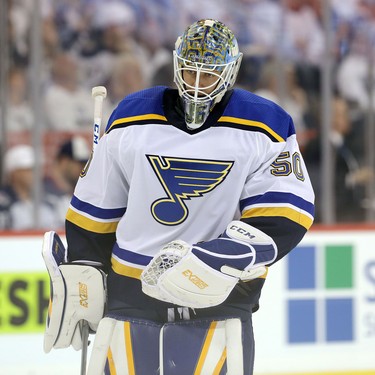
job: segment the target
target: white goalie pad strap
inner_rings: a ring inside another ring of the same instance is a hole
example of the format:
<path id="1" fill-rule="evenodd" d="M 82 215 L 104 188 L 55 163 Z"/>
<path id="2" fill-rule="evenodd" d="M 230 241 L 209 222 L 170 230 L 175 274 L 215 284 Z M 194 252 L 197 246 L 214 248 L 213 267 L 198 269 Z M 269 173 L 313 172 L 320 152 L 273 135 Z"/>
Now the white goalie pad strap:
<path id="1" fill-rule="evenodd" d="M 229 319 L 225 321 L 226 342 L 227 356 L 227 375 L 243 375 L 244 371 L 243 356 L 242 329 L 242 324 L 240 319 Z"/>
<path id="2" fill-rule="evenodd" d="M 204 308 L 214 306 L 223 302 L 228 296 L 238 281 L 236 277 L 226 275 L 208 266 L 193 254 L 189 253 L 184 256 L 178 262 L 154 279 L 149 275 L 160 261 L 160 256 L 155 258 L 144 271 L 141 276 L 143 292 L 151 297 L 178 305 L 194 308 Z"/>

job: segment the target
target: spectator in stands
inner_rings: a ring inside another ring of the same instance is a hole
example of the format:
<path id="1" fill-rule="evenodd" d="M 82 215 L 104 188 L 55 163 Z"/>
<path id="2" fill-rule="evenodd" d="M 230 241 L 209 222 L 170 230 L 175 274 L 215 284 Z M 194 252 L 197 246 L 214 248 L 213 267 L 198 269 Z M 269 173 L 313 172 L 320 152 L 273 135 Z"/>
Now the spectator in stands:
<path id="1" fill-rule="evenodd" d="M 107 97 L 104 102 L 103 109 L 103 118 L 105 123 L 108 120 L 111 113 L 122 99 L 127 95 L 134 92 L 142 90 L 146 87 L 145 80 L 139 60 L 134 54 L 126 53 L 118 56 L 109 80 L 106 85 L 108 93 Z"/>
<path id="2" fill-rule="evenodd" d="M 285 0 L 284 29 L 285 45 L 285 55 L 297 62 L 305 62 L 314 65 L 320 65 L 321 60 L 324 52 L 324 35 L 323 30 L 316 13 L 312 8 L 307 5 L 306 1 L 296 0 Z"/>
<path id="3" fill-rule="evenodd" d="M 183 8 L 186 2 L 171 0 L 127 0 L 134 10 L 136 15 L 137 25 L 135 32 L 135 36 L 138 43 L 140 43 L 148 63 L 145 67 L 145 80 L 149 85 L 156 71 L 166 63 L 170 63 L 170 51 L 175 42 L 175 35 L 182 33 L 181 26 L 186 24 L 180 21 L 184 16 Z"/>
<path id="4" fill-rule="evenodd" d="M 89 88 L 102 84 L 108 80 L 115 64 L 118 56 L 125 53 L 130 53 L 135 55 L 141 59 L 140 63 L 143 71 L 145 71 L 146 61 L 141 47 L 135 42 L 134 35 L 136 24 L 136 19 L 132 8 L 123 2 L 118 1 L 100 2 L 94 3 L 94 10 L 90 24 L 88 44 L 81 52 L 81 64 L 84 74 L 84 83 Z"/>
<path id="5" fill-rule="evenodd" d="M 79 68 L 75 57 L 69 53 L 61 52 L 54 57 L 51 72 L 51 81 L 46 90 L 45 97 L 45 112 L 47 127 L 52 130 L 77 131 L 90 129 L 92 124 L 93 107 L 93 103 L 90 91 L 80 85 Z"/>
<path id="6" fill-rule="evenodd" d="M 285 58 L 295 64 L 300 83 L 309 94 L 316 95 L 320 94 L 320 67 L 325 51 L 324 32 L 316 11 L 311 8 L 306 1 L 298 0 L 285 0 L 282 31 L 282 53 Z"/>
<path id="7" fill-rule="evenodd" d="M 173 64 L 173 60 L 172 62 L 170 61 L 169 63 L 165 63 L 158 67 L 158 68 L 154 73 L 151 80 L 151 85 L 153 86 L 157 86 L 161 85 L 173 87 L 175 84 L 174 85 L 174 80 L 173 73 L 174 75 Z"/>
<path id="8" fill-rule="evenodd" d="M 45 180 L 45 191 L 50 200 L 53 204 L 55 210 L 57 222 L 59 227 L 64 228 L 65 218 L 74 189 L 80 174 L 84 167 L 90 156 L 90 150 L 86 139 L 80 136 L 74 136 L 62 144 L 58 150 L 53 165 L 49 170 L 49 174 Z"/>
<path id="9" fill-rule="evenodd" d="M 258 89 L 254 91 L 257 94 L 275 102 L 287 110 L 287 111 L 292 117 L 295 125 L 297 138 L 298 138 L 301 149 L 305 146 L 305 137 L 307 130 L 306 118 L 308 118 L 308 113 L 309 109 L 307 95 L 305 91 L 298 85 L 296 75 L 295 69 L 293 64 L 283 64 L 282 66 L 278 66 L 277 61 L 271 59 L 265 63 L 261 72 Z M 280 84 L 278 78 L 278 74 L 281 74 L 285 81 L 285 85 Z"/>
<path id="10" fill-rule="evenodd" d="M 8 77 L 9 87 L 7 122 L 7 130 L 10 132 L 15 132 L 27 130 L 31 130 L 33 126 L 34 116 L 32 111 L 31 104 L 28 99 L 28 83 L 25 68 L 11 68 Z"/>
<path id="11" fill-rule="evenodd" d="M 234 29 L 238 31 L 240 37 L 239 42 L 244 45 L 245 54 L 258 55 L 263 55 L 268 56 L 277 54 L 280 50 L 283 35 L 282 30 L 282 20 L 283 18 L 281 2 L 272 0 L 236 0 L 233 2 L 227 2 L 227 14 L 232 14 Z"/>
<path id="12" fill-rule="evenodd" d="M 93 5 L 91 0 L 85 3 L 84 1 L 80 0 L 76 1 L 68 0 L 60 0 L 54 2 L 54 22 L 56 26 L 56 30 L 58 34 L 60 47 L 62 50 L 77 51 L 79 50 L 81 41 L 87 30 L 88 26 L 88 19 L 93 9 Z"/>
<path id="13" fill-rule="evenodd" d="M 108 98 L 104 103 L 104 120 L 118 100 L 121 90 L 126 93 L 135 89 L 135 78 L 127 85 L 126 70 L 133 71 L 133 79 L 142 70 L 142 85 L 171 84 L 171 65 L 165 62 L 164 46 L 171 47 L 174 42 L 174 36 L 183 32 L 181 27 L 206 16 L 217 17 L 225 22 L 235 33 L 244 53 L 243 61 L 237 83 L 255 92 L 258 86 L 264 62 L 276 54 L 282 63 L 293 63 L 296 70 L 297 82 L 307 93 L 309 110 L 316 117 L 307 121 L 308 131 L 319 133 L 318 126 L 308 127 L 319 122 L 320 89 L 320 66 L 325 50 L 322 22 L 322 4 L 328 3 L 322 0 L 193 0 L 182 2 L 178 0 L 40 0 L 43 47 L 43 85 L 42 100 L 46 100 L 47 124 L 48 129 L 76 130 L 90 129 L 92 121 L 92 109 L 91 87 L 98 85 L 108 85 Z M 368 52 L 373 50 L 375 38 L 375 0 L 330 0 L 333 31 L 333 63 L 332 70 L 339 92 L 350 104 L 350 117 L 356 116 L 360 121 L 370 108 L 375 109 L 375 101 L 371 103 L 369 92 L 371 77 L 369 68 L 374 62 Z M 9 0 L 9 23 L 10 81 L 7 137 L 13 142 L 16 133 L 10 134 L 13 130 L 32 129 L 33 117 L 23 99 L 26 88 L 25 71 L 29 72 L 33 6 L 33 1 Z M 54 80 L 45 83 L 51 68 L 54 76 L 56 64 L 60 83 Z M 73 51 L 78 60 L 72 62 L 61 58 L 65 53 L 69 56 Z M 138 60 L 138 70 L 125 57 L 130 55 Z M 64 87 L 65 83 L 82 93 L 78 95 L 74 89 Z M 130 64 L 119 69 L 121 62 Z M 28 143 L 29 139 L 23 137 L 22 142 Z M 296 121 L 297 129 L 299 122 L 297 113 Z M 353 123 L 352 127 L 358 128 L 358 124 Z M 304 140 L 300 140 L 302 150 Z"/>
<path id="14" fill-rule="evenodd" d="M 10 53 L 17 66 L 27 66 L 30 62 L 31 52 L 30 37 L 32 30 L 32 22 L 34 13 L 36 9 L 34 1 L 13 0 L 9 1 L 10 5 L 9 19 L 10 25 L 10 31 L 9 35 L 10 41 Z M 40 0 L 41 33 L 43 46 L 44 57 L 49 57 L 55 52 L 58 47 L 58 36 L 54 22 L 54 6 L 52 0 Z"/>
<path id="15" fill-rule="evenodd" d="M 227 11 L 226 5 L 231 2 L 224 0 L 207 0 L 203 1 L 199 0 L 192 0 L 181 2 L 179 0 L 175 0 L 178 4 L 180 8 L 181 20 L 182 24 L 185 25 L 196 21 L 200 19 L 209 18 L 219 19 L 231 28 L 230 16 L 230 12 Z"/>
<path id="16" fill-rule="evenodd" d="M 330 137 L 331 144 L 334 151 L 334 173 L 336 209 L 336 222 L 348 222 L 365 221 L 364 201 L 365 197 L 365 186 L 374 176 L 374 172 L 364 165 L 362 160 L 363 152 L 363 142 L 358 142 L 358 137 L 362 136 L 352 122 L 349 115 L 349 109 L 348 102 L 343 98 L 337 95 L 333 98 L 332 107 L 332 131 Z M 321 157 L 321 134 L 318 134 L 315 139 L 310 141 L 303 153 L 306 164 L 307 164 L 314 189 L 317 195 L 321 194 Z M 316 217 L 319 222 L 321 218 L 320 207 L 317 207 Z"/>
<path id="17" fill-rule="evenodd" d="M 50 202 L 43 198 L 40 207 L 37 207 L 39 214 L 39 226 L 34 215 L 36 208 L 33 199 L 33 191 L 34 175 L 33 170 L 36 161 L 34 151 L 32 147 L 27 145 L 18 145 L 11 148 L 5 153 L 4 160 L 4 171 L 5 185 L 0 191 L 0 230 L 20 230 L 43 229 L 53 229 L 57 227 L 54 209 Z"/>
<path id="18" fill-rule="evenodd" d="M 375 111 L 375 88 L 374 83 L 375 77 L 374 60 L 375 56 L 370 55 L 374 53 L 373 46 L 373 41 L 369 40 L 366 33 L 361 29 L 357 29 L 356 33 L 348 55 L 344 58 L 338 67 L 337 72 L 337 86 L 340 94 L 352 103 L 352 105 L 359 107 L 363 111 L 365 112 L 369 110 Z M 372 96 L 372 103 L 370 99 Z"/>

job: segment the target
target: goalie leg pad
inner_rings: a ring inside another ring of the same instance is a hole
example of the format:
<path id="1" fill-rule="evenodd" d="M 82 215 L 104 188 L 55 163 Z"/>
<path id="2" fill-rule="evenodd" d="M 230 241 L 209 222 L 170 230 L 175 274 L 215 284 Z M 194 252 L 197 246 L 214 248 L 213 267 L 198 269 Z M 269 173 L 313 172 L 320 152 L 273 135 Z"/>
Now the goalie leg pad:
<path id="1" fill-rule="evenodd" d="M 122 374 L 127 375 L 138 374 L 136 375 L 158 374 L 159 362 L 158 354 L 159 352 L 159 338 L 161 326 L 152 322 L 133 320 L 135 321 L 117 321 L 109 350 L 105 374 Z"/>
<path id="2" fill-rule="evenodd" d="M 120 374 L 125 375 L 150 375 L 154 374 L 167 375 L 213 374 L 224 375 L 253 375 L 254 345 L 251 320 L 243 322 L 236 318 L 224 320 L 217 320 L 207 319 L 184 321 L 175 323 L 167 323 L 163 325 L 143 320 L 118 320 L 107 317 L 100 322 L 91 354 L 87 375 L 102 375 L 104 370 L 106 375 Z"/>
<path id="3" fill-rule="evenodd" d="M 110 317 L 106 317 L 100 322 L 92 351 L 88 369 L 88 375 L 103 375 L 103 370 L 106 375 L 120 374 L 123 375 L 146 375 L 159 374 L 159 338 L 162 325 L 147 321 L 139 320 L 117 320 Z"/>
<path id="4" fill-rule="evenodd" d="M 174 323 L 169 323 L 164 325 L 161 333 L 160 344 L 160 375 L 186 375 L 197 374 L 240 375 L 251 375 L 253 372 L 253 341 L 248 348 L 249 343 L 248 338 L 249 334 L 244 335 L 245 330 L 253 329 L 248 323 L 242 323 L 240 319 L 234 318 L 233 319 L 213 321 L 211 320 L 196 320 Z M 246 351 L 243 350 L 244 344 L 246 344 Z M 243 337 L 247 339 L 243 343 Z M 245 361 L 243 356 L 246 355 Z"/>

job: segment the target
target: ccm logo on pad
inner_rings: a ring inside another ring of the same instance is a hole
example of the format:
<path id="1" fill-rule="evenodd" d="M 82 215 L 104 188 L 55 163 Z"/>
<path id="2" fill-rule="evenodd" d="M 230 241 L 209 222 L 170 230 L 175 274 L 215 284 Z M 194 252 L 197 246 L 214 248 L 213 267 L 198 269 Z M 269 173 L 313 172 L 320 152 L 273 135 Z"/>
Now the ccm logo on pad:
<path id="1" fill-rule="evenodd" d="M 203 289 L 207 287 L 209 285 L 206 283 L 196 275 L 194 275 L 192 271 L 188 269 L 182 272 L 182 274 L 190 280 L 188 281 L 190 281 L 200 289 Z"/>
<path id="2" fill-rule="evenodd" d="M 247 238 L 251 239 L 255 238 L 255 236 L 251 234 L 251 233 L 244 229 L 235 225 L 232 225 L 229 229 L 237 232 L 244 236 L 249 237 Z"/>

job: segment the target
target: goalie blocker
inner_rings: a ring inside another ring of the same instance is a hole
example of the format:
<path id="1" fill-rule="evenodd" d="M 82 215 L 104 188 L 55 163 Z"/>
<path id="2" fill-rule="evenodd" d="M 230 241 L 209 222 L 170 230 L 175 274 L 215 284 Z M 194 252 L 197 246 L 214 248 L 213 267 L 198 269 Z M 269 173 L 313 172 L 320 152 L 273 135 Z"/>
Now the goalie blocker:
<path id="1" fill-rule="evenodd" d="M 91 330 L 96 332 L 99 322 L 104 315 L 106 304 L 106 277 L 103 271 L 96 267 L 101 265 L 96 262 L 90 262 L 86 261 L 69 263 L 67 261 L 67 253 L 64 245 L 56 232 L 51 231 L 45 233 L 43 242 L 42 255 L 48 272 L 50 277 L 50 299 L 44 337 L 44 350 L 47 354 L 52 348 L 65 348 L 72 345 L 75 350 L 82 350 L 82 334 L 81 330 L 83 321 L 87 321 Z"/>

